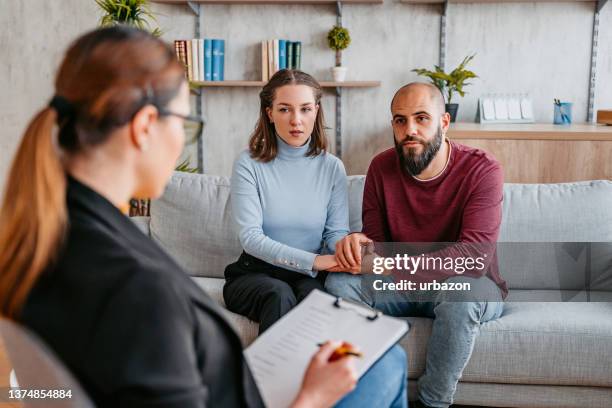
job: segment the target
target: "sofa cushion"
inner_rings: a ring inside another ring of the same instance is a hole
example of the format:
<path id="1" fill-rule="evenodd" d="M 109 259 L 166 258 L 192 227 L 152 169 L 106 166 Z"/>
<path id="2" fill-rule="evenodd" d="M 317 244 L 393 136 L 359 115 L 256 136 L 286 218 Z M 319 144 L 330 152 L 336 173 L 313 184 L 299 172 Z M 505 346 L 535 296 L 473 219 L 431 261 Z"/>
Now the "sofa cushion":
<path id="1" fill-rule="evenodd" d="M 359 175 L 355 176 L 348 176 L 348 189 L 349 211 L 349 230 L 352 232 L 360 232 L 362 227 L 362 207 L 363 193 L 365 182 L 365 176 Z"/>
<path id="2" fill-rule="evenodd" d="M 503 221 L 499 238 L 499 242 L 612 242 L 612 181 L 597 180 L 583 182 L 548 184 L 504 184 Z"/>
<path id="3" fill-rule="evenodd" d="M 482 324 L 480 335 L 477 339 L 472 357 L 463 374 L 461 381 L 471 382 L 561 385 L 612 386 L 612 378 L 609 373 L 612 350 L 612 303 L 531 303 L 506 303 L 504 313 L 500 319 Z M 432 320 L 425 318 L 408 318 L 412 323 L 412 329 L 402 342 L 409 355 L 409 378 L 416 379 L 422 374 L 425 364 L 427 344 L 431 331 Z"/>
<path id="4" fill-rule="evenodd" d="M 236 228 L 231 218 L 229 178 L 224 177 L 175 172 L 167 186 L 164 195 L 158 200 L 154 200 L 151 205 L 150 236 L 167 251 L 193 276 L 223 277 L 225 267 L 230 263 L 236 261 L 242 250 L 240 245 Z"/>
<path id="5" fill-rule="evenodd" d="M 585 276 L 587 247 L 584 243 L 593 241 L 590 252 L 593 287 L 605 290 L 612 290 L 612 210 L 612 182 L 600 180 L 583 182 L 552 184 L 505 184 L 504 191 L 503 220 L 498 241 L 520 243 L 515 245 L 509 244 L 500 244 L 498 254 L 501 273 L 511 289 L 550 289 L 579 290 L 585 287 Z"/>
<path id="6" fill-rule="evenodd" d="M 142 216 L 132 216 L 134 217 L 130 217 L 130 218 L 136 225 L 145 235 L 150 236 L 150 232 L 149 227 L 150 217 Z"/>

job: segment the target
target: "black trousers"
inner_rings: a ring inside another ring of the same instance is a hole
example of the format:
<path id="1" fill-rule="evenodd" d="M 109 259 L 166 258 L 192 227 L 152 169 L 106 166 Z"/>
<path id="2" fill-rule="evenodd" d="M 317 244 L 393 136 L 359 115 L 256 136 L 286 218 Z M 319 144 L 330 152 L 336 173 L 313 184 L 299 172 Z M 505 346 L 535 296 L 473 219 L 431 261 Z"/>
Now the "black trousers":
<path id="1" fill-rule="evenodd" d="M 313 278 L 294 271 L 290 271 L 270 264 L 243 252 L 238 261 L 227 266 L 224 273 L 226 280 L 223 290 L 223 295 L 226 306 L 230 311 L 243 315 L 254 321 L 259 322 L 259 334 L 263 332 L 301 301 L 314 289 L 324 290 L 325 272 L 319 272 L 317 277 Z"/>

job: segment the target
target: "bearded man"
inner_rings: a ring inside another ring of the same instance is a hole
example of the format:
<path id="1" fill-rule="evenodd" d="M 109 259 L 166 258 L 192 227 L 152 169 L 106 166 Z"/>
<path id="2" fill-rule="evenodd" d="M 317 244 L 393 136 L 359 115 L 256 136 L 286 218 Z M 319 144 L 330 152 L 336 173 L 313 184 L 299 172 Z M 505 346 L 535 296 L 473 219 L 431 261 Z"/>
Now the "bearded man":
<path id="1" fill-rule="evenodd" d="M 367 272 L 362 262 L 362 245 L 373 242 L 416 243 L 456 243 L 457 247 L 440 250 L 439 254 L 457 257 L 461 252 L 459 245 L 481 244 L 495 247 L 501 222 L 503 191 L 503 173 L 500 165 L 493 157 L 483 151 L 448 140 L 446 136 L 450 121 L 441 92 L 432 84 L 410 83 L 397 91 L 391 103 L 392 123 L 395 147 L 382 152 L 372 160 L 367 173 L 364 190 L 362 214 L 362 232 L 349 234 L 336 245 L 336 258 L 339 265 L 327 276 L 326 289 L 331 293 L 346 299 L 361 302 L 394 316 L 421 316 L 433 318 L 432 332 L 429 339 L 424 373 L 418 380 L 418 406 L 443 408 L 452 404 L 458 382 L 471 355 L 481 324 L 499 318 L 503 310 L 503 299 L 507 293 L 506 285 L 498 272 L 494 250 L 484 255 L 483 269 L 467 271 L 458 276 L 456 272 L 440 269 L 418 271 L 418 276 L 423 279 L 451 282 L 469 282 L 472 288 L 468 298 L 460 292 L 450 296 L 442 291 L 429 292 L 426 299 L 414 291 L 406 291 L 387 298 L 375 295 L 362 274 Z"/>

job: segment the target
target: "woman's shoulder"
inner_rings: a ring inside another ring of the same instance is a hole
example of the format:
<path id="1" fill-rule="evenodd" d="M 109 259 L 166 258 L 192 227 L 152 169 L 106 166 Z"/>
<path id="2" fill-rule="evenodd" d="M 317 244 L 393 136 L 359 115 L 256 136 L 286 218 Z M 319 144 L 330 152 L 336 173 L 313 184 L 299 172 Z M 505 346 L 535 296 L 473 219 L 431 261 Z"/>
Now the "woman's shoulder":
<path id="1" fill-rule="evenodd" d="M 237 156 L 234 162 L 232 170 L 232 179 L 233 183 L 240 179 L 246 179 L 250 180 L 255 178 L 256 168 L 258 164 L 257 160 L 251 157 L 250 151 L 247 149 L 245 149 Z"/>
<path id="2" fill-rule="evenodd" d="M 328 167 L 340 172 L 345 173 L 345 168 L 343 163 L 341 159 L 329 152 L 323 152 L 319 154 L 319 156 L 324 163 L 326 167 Z"/>
<path id="3" fill-rule="evenodd" d="M 238 155 L 235 161 L 236 163 L 241 162 L 245 162 L 252 163 L 257 161 L 251 157 L 251 153 L 249 149 L 243 149 Z"/>

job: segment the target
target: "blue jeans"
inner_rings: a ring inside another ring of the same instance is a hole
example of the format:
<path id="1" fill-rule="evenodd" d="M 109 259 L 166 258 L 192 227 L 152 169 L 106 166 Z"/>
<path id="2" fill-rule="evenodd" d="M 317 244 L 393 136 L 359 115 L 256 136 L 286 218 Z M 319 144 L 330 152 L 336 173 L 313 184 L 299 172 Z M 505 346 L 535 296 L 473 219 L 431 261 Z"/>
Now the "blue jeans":
<path id="1" fill-rule="evenodd" d="M 359 380 L 356 388 L 337 403 L 335 407 L 346 408 L 358 407 L 403 408 L 408 408 L 407 389 L 407 358 L 404 350 L 400 346 L 395 345 L 384 354 Z"/>
<path id="2" fill-rule="evenodd" d="M 497 319 L 501 316 L 503 309 L 501 293 L 493 281 L 485 277 L 479 279 L 464 277 L 449 278 L 446 282 L 470 282 L 473 291 L 480 293 L 487 293 L 486 301 L 461 301 L 462 292 L 430 292 L 425 294 L 428 301 L 419 301 L 419 297 L 423 298 L 423 293 L 408 291 L 395 293 L 393 297 L 376 296 L 372 288 L 362 284 L 362 276 L 343 273 L 329 273 L 326 282 L 326 290 L 330 293 L 348 300 L 364 303 L 389 315 L 406 317 L 411 316 L 429 317 L 434 319 L 431 335 L 428 343 L 425 372 L 418 381 L 418 398 L 426 405 L 438 408 L 445 408 L 453 403 L 453 396 L 462 373 L 469 360 L 481 323 Z"/>

